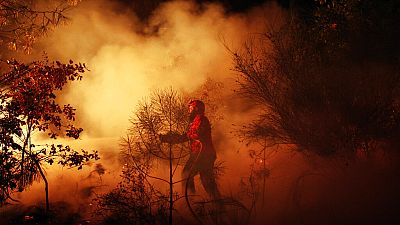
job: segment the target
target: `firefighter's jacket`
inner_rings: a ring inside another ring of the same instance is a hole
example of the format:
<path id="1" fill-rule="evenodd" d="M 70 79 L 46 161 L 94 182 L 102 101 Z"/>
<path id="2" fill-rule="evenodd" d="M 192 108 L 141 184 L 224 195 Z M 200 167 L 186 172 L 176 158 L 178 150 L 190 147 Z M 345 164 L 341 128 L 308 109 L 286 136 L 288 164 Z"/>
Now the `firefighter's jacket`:
<path id="1" fill-rule="evenodd" d="M 197 114 L 193 120 L 190 124 L 187 133 L 187 138 L 189 138 L 192 153 L 198 153 L 200 150 L 202 154 L 205 154 L 211 156 L 215 156 L 216 154 L 213 144 L 211 134 L 211 126 L 209 121 L 207 117 L 202 114 Z"/>

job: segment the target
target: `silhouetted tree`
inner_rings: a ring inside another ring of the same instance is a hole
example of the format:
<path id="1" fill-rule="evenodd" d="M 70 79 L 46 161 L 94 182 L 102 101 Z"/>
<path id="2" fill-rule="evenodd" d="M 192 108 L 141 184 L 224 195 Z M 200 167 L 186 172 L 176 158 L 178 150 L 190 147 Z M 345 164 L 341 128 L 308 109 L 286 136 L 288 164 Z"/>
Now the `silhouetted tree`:
<path id="1" fill-rule="evenodd" d="M 0 45 L 5 46 L 12 50 L 22 50 L 26 53 L 30 53 L 35 40 L 45 34 L 49 30 L 60 23 L 64 23 L 67 19 L 65 12 L 73 6 L 77 4 L 80 0 L 51 0 L 45 3 L 36 0 L 2 0 L 0 3 Z"/>
<path id="2" fill-rule="evenodd" d="M 46 213 L 49 209 L 48 184 L 43 166 L 44 162 L 51 165 L 55 162 L 64 166 L 83 168 L 83 164 L 92 159 L 98 159 L 97 152 L 90 153 L 83 150 L 79 152 L 62 145 L 35 145 L 32 141 L 32 137 L 35 132 L 47 132 L 50 137 L 55 139 L 59 135 L 78 138 L 83 128 L 76 128 L 72 123 L 75 119 L 75 109 L 69 104 L 62 106 L 57 103 L 56 96 L 69 81 L 78 80 L 82 78 L 81 74 L 85 71 L 85 66 L 81 64 L 75 64 L 71 61 L 67 65 L 59 62 L 49 63 L 45 60 L 22 64 L 15 60 L 5 62 L 1 61 L 0 70 L 0 144 L 1 148 L 0 159 L 0 178 L 1 182 L 0 205 L 5 204 L 7 200 L 12 199 L 12 195 L 16 190 L 23 191 L 36 180 L 43 179 L 45 184 L 46 200 Z M 0 4 L 0 46 L 3 54 L 6 47 L 12 50 L 22 50 L 26 53 L 30 53 L 35 40 L 57 25 L 66 21 L 65 12 L 71 7 L 77 4 L 80 0 L 51 0 L 46 2 L 33 0 L 28 1 L 14 0 L 2 0 Z M 5 58 L 2 54 L 0 58 Z"/>
<path id="3" fill-rule="evenodd" d="M 305 149 L 323 155 L 335 153 L 350 153 L 356 150 L 363 150 L 367 152 L 380 144 L 395 141 L 399 134 L 400 116 L 399 101 L 400 73 L 399 32 L 400 6 L 398 1 L 346 0 L 333 0 L 331 1 L 316 1 L 315 6 L 304 15 L 295 9 L 291 10 L 283 25 L 277 29 L 268 31 L 263 35 L 246 44 L 242 51 L 232 52 L 236 70 L 240 73 L 241 92 L 264 109 L 258 119 L 245 127 L 245 137 L 254 140 L 262 140 L 267 139 L 270 144 L 294 144 L 300 149 Z"/>
<path id="4" fill-rule="evenodd" d="M 49 211 L 48 185 L 43 164 L 51 165 L 56 162 L 61 165 L 81 169 L 83 165 L 91 159 L 98 159 L 97 152 L 90 153 L 84 150 L 80 152 L 73 150 L 69 146 L 57 145 L 36 145 L 31 141 L 35 132 L 46 132 L 50 138 L 56 139 L 60 135 L 77 139 L 83 130 L 74 126 L 75 114 L 75 109 L 69 104 L 61 106 L 57 101 L 57 95 L 68 82 L 81 79 L 86 67 L 81 64 L 74 64 L 71 60 L 67 65 L 59 62 L 51 63 L 44 61 L 38 61 L 27 64 L 23 64 L 16 61 L 8 62 L 9 70 L 4 76 L 13 77 L 7 85 L 1 89 L 0 98 L 0 183 L 1 188 L 0 197 L 0 203 L 4 204 L 6 200 L 12 199 L 12 195 L 16 190 L 23 191 L 36 180 L 42 179 L 45 183 L 46 201 L 46 210 Z"/>
<path id="5" fill-rule="evenodd" d="M 185 133 L 188 123 L 186 101 L 175 91 L 171 89 L 167 90 L 155 91 L 148 100 L 143 100 L 138 107 L 134 117 L 131 121 L 131 127 L 127 136 L 122 143 L 123 148 L 122 153 L 131 157 L 124 157 L 132 160 L 125 162 L 126 165 L 131 167 L 144 173 L 146 179 L 154 179 L 162 182 L 168 186 L 169 222 L 168 224 L 172 224 L 173 203 L 178 199 L 178 194 L 174 193 L 174 184 L 181 182 L 173 179 L 178 166 L 182 164 L 183 159 L 188 155 L 188 146 L 184 143 L 180 144 L 164 143 L 160 143 L 159 135 L 167 133 Z M 162 166 L 168 164 L 169 172 L 166 178 L 161 177 L 154 174 L 154 170 L 157 169 L 157 163 Z M 148 165 L 148 171 L 141 170 L 142 165 Z"/>

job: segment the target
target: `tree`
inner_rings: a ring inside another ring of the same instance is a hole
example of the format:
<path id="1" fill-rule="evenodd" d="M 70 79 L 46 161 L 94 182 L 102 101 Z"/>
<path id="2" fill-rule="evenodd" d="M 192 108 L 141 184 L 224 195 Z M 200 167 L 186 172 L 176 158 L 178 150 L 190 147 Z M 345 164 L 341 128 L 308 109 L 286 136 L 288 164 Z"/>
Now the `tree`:
<path id="1" fill-rule="evenodd" d="M 91 159 L 98 159 L 97 152 L 90 153 L 84 150 L 80 152 L 73 150 L 68 146 L 58 145 L 36 145 L 31 141 L 35 132 L 47 132 L 50 137 L 55 139 L 60 135 L 78 139 L 83 128 L 77 128 L 72 123 L 75 119 L 75 109 L 68 104 L 63 106 L 56 102 L 56 96 L 68 82 L 82 79 L 82 74 L 86 69 L 84 65 L 71 63 L 65 64 L 58 62 L 50 63 L 46 60 L 22 64 L 15 60 L 5 62 L 1 61 L 0 96 L 0 176 L 1 180 L 0 205 L 6 204 L 8 200 L 14 200 L 11 195 L 16 191 L 22 192 L 36 180 L 42 179 L 45 183 L 46 203 L 46 214 L 49 210 L 48 187 L 48 182 L 46 178 L 43 164 L 52 164 L 56 162 L 64 166 L 75 167 L 81 169 L 83 165 Z M 43 35 L 54 26 L 66 21 L 65 12 L 72 6 L 76 5 L 80 0 L 51 0 L 47 2 L 32 0 L 28 1 L 12 0 L 1 0 L 0 5 L 0 48 L 4 50 L 6 46 L 12 50 L 22 50 L 26 53 L 30 53 L 33 44 L 37 38 Z M 44 8 L 52 4 L 55 4 L 53 8 Z"/>
<path id="2" fill-rule="evenodd" d="M 6 87 L 1 88 L 0 99 L 0 177 L 1 182 L 0 203 L 4 204 L 8 199 L 12 199 L 12 194 L 17 190 L 21 192 L 41 177 L 45 184 L 46 200 L 46 213 L 49 209 L 48 184 L 44 170 L 43 163 L 51 165 L 56 162 L 63 166 L 82 168 L 82 165 L 92 159 L 98 159 L 97 151 L 90 153 L 84 150 L 79 152 L 72 149 L 68 146 L 58 145 L 36 145 L 32 142 L 32 138 L 36 131 L 47 133 L 49 137 L 55 139 L 60 135 L 77 139 L 83 130 L 74 126 L 75 114 L 75 109 L 69 104 L 62 106 L 57 103 L 57 95 L 67 83 L 76 80 L 81 80 L 82 74 L 86 71 L 84 64 L 74 64 L 71 60 L 67 65 L 59 62 L 51 63 L 45 61 L 33 62 L 29 64 L 23 64 L 16 61 L 8 62 L 9 70 L 4 76 L 12 78 Z"/>
<path id="3" fill-rule="evenodd" d="M 97 198 L 98 207 L 97 212 L 98 215 L 105 215 L 104 223 L 111 221 L 117 221 L 122 224 L 172 224 L 173 220 L 174 203 L 180 198 L 174 190 L 174 185 L 183 181 L 177 180 L 175 175 L 177 168 L 188 154 L 188 148 L 185 143 L 179 144 L 171 144 L 161 143 L 159 136 L 168 132 L 185 133 L 188 123 L 185 100 L 178 93 L 171 89 L 167 90 L 162 90 L 154 91 L 148 99 L 145 99 L 139 103 L 133 118 L 130 120 L 131 126 L 126 137 L 122 139 L 121 148 L 121 162 L 124 166 L 122 177 L 122 182 L 112 191 Z M 168 175 L 157 175 L 156 170 L 158 167 L 168 168 Z M 166 188 L 168 192 L 160 191 Z M 105 214 L 102 212 L 110 212 Z"/>
<path id="4" fill-rule="evenodd" d="M 169 224 L 172 224 L 174 203 L 177 199 L 177 194 L 174 193 L 174 184 L 182 181 L 174 181 L 174 177 L 178 166 L 181 165 L 182 161 L 188 154 L 188 147 L 185 143 L 176 145 L 170 144 L 163 144 L 160 142 L 159 135 L 169 132 L 180 133 L 185 133 L 188 124 L 186 104 L 182 96 L 179 96 L 175 91 L 171 90 L 163 90 L 154 92 L 148 101 L 142 101 L 139 106 L 135 115 L 136 118 L 131 120 L 132 126 L 129 131 L 129 133 L 123 144 L 125 154 L 130 155 L 135 159 L 129 162 L 135 169 L 140 170 L 142 164 L 151 166 L 149 168 L 154 168 L 155 162 L 168 163 L 169 176 L 166 179 L 146 173 L 146 178 L 156 179 L 163 182 L 168 185 L 169 195 L 168 193 L 169 213 Z"/>
<path id="5" fill-rule="evenodd" d="M 232 53 L 236 71 L 240 74 L 240 85 L 242 93 L 261 106 L 263 110 L 258 119 L 245 127 L 245 136 L 251 140 L 265 140 L 273 144 L 293 144 L 298 147 L 321 155 L 327 155 L 339 153 L 350 154 L 358 150 L 368 152 L 383 143 L 392 143 L 399 134 L 400 110 L 398 106 L 400 81 L 399 64 L 400 57 L 398 41 L 400 37 L 398 24 L 400 7 L 398 1 L 379 2 L 368 0 L 334 0 L 330 1 L 316 1 L 315 5 L 303 15 L 295 8 L 290 12 L 285 24 L 278 29 L 266 32 L 259 40 L 246 45 L 243 50 Z"/>
<path id="6" fill-rule="evenodd" d="M 73 6 L 77 4 L 80 0 L 54 0 L 47 2 L 47 4 L 52 3 L 56 7 L 49 9 L 42 7 L 37 0 L 2 0 L 0 3 L 0 45 L 5 46 L 12 50 L 22 49 L 26 54 L 31 52 L 33 44 L 37 38 L 42 36 L 51 28 L 65 22 L 68 19 L 64 13 Z"/>
<path id="7" fill-rule="evenodd" d="M 161 143 L 159 135 L 169 132 L 184 133 L 187 127 L 188 122 L 186 108 L 186 104 L 183 97 L 171 89 L 154 91 L 148 99 L 145 99 L 139 103 L 133 118 L 130 120 L 131 124 L 126 137 L 122 139 L 121 148 L 121 162 L 124 166 L 122 177 L 122 182 L 113 191 L 101 196 L 97 199 L 98 207 L 97 214 L 101 215 L 106 211 L 104 223 L 106 224 L 110 221 L 117 221 L 122 224 L 172 224 L 173 218 L 174 204 L 179 198 L 178 194 L 174 191 L 174 185 L 180 182 L 175 179 L 175 175 L 178 166 L 182 164 L 182 160 L 188 155 L 188 147 L 185 143 L 176 145 Z M 168 169 L 168 175 L 164 176 L 156 175 L 156 169 L 160 167 Z M 166 187 L 167 191 L 162 191 Z"/>
<path id="8" fill-rule="evenodd" d="M 102 221 L 101 224 L 126 224 L 149 225 L 168 224 L 168 198 L 164 193 L 160 193 L 147 179 L 147 174 L 150 168 L 148 164 L 139 164 L 132 167 L 132 160 L 136 160 L 129 153 L 124 160 L 126 163 L 121 176 L 122 180 L 118 185 L 118 186 L 108 193 L 98 196 L 95 200 L 97 206 L 95 214 L 101 217 Z"/>

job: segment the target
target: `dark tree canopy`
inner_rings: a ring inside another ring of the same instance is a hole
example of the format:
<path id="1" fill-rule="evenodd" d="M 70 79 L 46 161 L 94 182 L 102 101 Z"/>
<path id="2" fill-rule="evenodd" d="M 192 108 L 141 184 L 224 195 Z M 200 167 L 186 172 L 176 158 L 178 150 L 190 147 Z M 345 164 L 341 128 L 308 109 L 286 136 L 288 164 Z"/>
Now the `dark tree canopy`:
<path id="1" fill-rule="evenodd" d="M 399 27 L 400 7 L 398 1 L 346 0 L 318 1 L 317 7 L 311 9 L 307 17 L 295 10 L 291 11 L 285 25 L 276 30 L 270 30 L 257 42 L 247 45 L 242 52 L 233 53 L 236 68 L 241 76 L 242 92 L 264 107 L 265 112 L 261 114 L 259 119 L 247 127 L 246 137 L 258 139 L 267 139 L 273 143 L 289 143 L 319 154 L 328 154 L 340 152 L 350 153 L 358 149 L 367 151 L 383 143 L 394 143 L 399 134 L 400 117 L 399 100 L 400 76 Z"/>

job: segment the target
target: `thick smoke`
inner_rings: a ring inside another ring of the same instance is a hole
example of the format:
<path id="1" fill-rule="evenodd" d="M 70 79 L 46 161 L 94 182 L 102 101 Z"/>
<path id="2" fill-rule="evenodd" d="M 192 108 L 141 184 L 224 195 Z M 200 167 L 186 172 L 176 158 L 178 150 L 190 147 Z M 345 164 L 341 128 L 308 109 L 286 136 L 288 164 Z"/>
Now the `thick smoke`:
<path id="1" fill-rule="evenodd" d="M 228 191 L 236 191 L 236 185 L 242 175 L 246 176 L 249 164 L 245 159 L 240 167 L 230 163 L 247 156 L 246 148 L 229 133 L 233 130 L 232 123 L 237 125 L 249 119 L 251 104 L 243 104 L 243 100 L 234 98 L 235 74 L 232 70 L 233 66 L 230 53 L 226 47 L 236 50 L 251 36 L 262 32 L 265 27 L 265 17 L 278 18 L 280 11 L 274 4 L 254 9 L 242 14 L 228 14 L 220 4 L 199 4 L 189 1 L 174 1 L 161 4 L 145 22 L 141 22 L 132 11 L 113 1 L 99 0 L 84 0 L 69 12 L 70 22 L 64 26 L 59 26 L 36 44 L 37 49 L 32 58 L 36 59 L 41 57 L 43 50 L 51 60 L 82 62 L 86 64 L 90 71 L 86 72 L 82 81 L 74 83 L 62 93 L 62 100 L 77 108 L 77 122 L 85 129 L 80 141 L 58 140 L 62 143 L 67 143 L 76 148 L 95 149 L 99 151 L 102 159 L 99 163 L 105 168 L 104 174 L 97 174 L 95 164 L 82 171 L 48 168 L 51 201 L 67 201 L 77 209 L 88 203 L 92 193 L 113 188 L 118 181 L 121 167 L 118 162 L 119 140 L 124 136 L 129 125 L 129 119 L 133 114 L 138 101 L 147 96 L 155 89 L 172 87 L 176 90 L 188 93 L 195 91 L 209 78 L 222 83 L 223 87 L 220 105 L 224 120 L 214 125 L 215 142 L 218 148 L 220 161 L 226 161 L 227 177 L 232 173 L 241 175 L 232 180 L 221 178 L 221 189 Z M 37 183 L 30 190 L 16 196 L 25 203 L 30 204 L 44 199 L 43 183 Z"/>
<path id="2" fill-rule="evenodd" d="M 139 23 L 132 11 L 121 11 L 120 7 L 107 1 L 85 1 L 70 13 L 71 21 L 67 26 L 57 28 L 43 43 L 43 48 L 51 58 L 85 62 L 90 70 L 80 84 L 74 85 L 64 98 L 78 108 L 81 123 L 90 137 L 113 137 L 123 135 L 128 125 L 127 121 L 132 114 L 137 102 L 145 96 L 152 90 L 171 86 L 175 89 L 188 92 L 195 90 L 209 77 L 224 83 L 228 83 L 227 89 L 231 89 L 230 84 L 234 78 L 232 71 L 232 61 L 224 43 L 233 48 L 237 48 L 251 33 L 260 33 L 262 26 L 262 14 L 261 9 L 257 20 L 251 19 L 246 14 L 233 16 L 225 14 L 223 8 L 216 4 L 209 4 L 201 7 L 189 1 L 170 2 L 163 4 L 155 11 L 146 24 Z"/>

